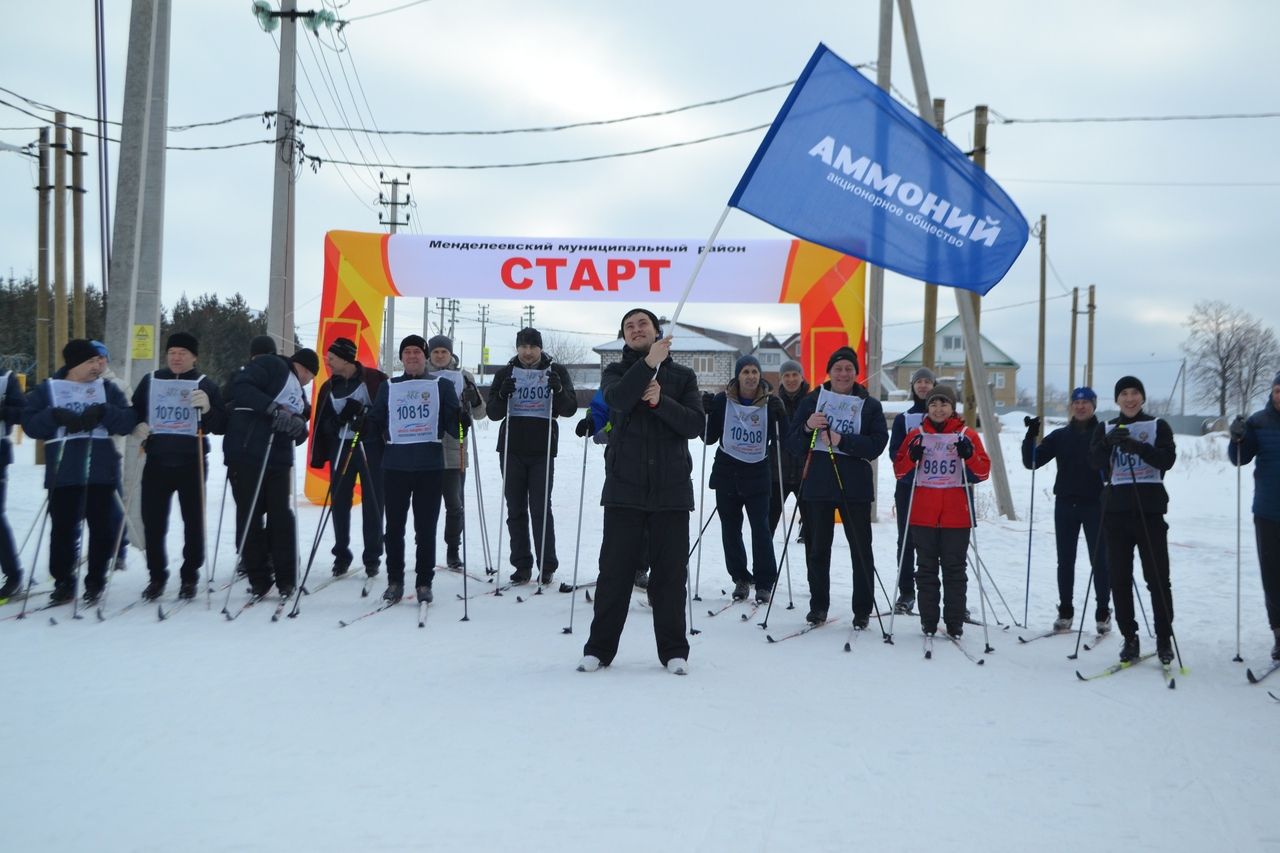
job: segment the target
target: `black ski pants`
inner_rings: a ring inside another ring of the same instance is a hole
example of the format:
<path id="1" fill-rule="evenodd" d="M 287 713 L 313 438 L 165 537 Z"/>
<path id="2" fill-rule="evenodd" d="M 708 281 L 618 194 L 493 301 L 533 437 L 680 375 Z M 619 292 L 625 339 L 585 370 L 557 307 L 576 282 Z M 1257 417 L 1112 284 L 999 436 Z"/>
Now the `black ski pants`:
<path id="1" fill-rule="evenodd" d="M 154 463 L 149 457 L 145 464 L 141 481 L 141 506 L 148 572 L 152 580 L 162 582 L 168 578 L 166 540 L 170 519 L 171 499 L 176 491 L 184 529 L 183 563 L 179 572 L 182 583 L 196 583 L 205 557 L 204 550 L 203 501 L 205 486 L 188 466 L 166 466 Z"/>
<path id="2" fill-rule="evenodd" d="M 937 631 L 940 615 L 945 626 L 954 627 L 963 625 L 967 602 L 967 553 L 971 532 L 970 528 L 947 528 L 912 525 L 910 531 L 915 547 L 917 566 L 915 581 L 918 589 L 917 611 L 920 615 L 922 628 L 927 634 Z"/>
<path id="3" fill-rule="evenodd" d="M 340 444 L 339 457 L 330 462 L 330 476 L 332 485 L 331 512 L 334 535 L 334 544 L 331 552 L 337 562 L 349 567 L 354 558 L 350 545 L 351 516 L 357 479 L 362 492 L 361 511 L 363 536 L 362 565 L 379 567 L 383 550 L 383 506 L 385 498 L 381 463 L 382 451 L 381 445 L 358 444 L 349 462 L 350 441 Z M 345 465 L 345 476 L 338 477 Z"/>
<path id="4" fill-rule="evenodd" d="M 715 489 L 716 505 L 721 527 L 723 551 L 728 572 L 735 583 L 754 583 L 758 589 L 771 590 L 777 579 L 777 565 L 773 550 L 772 537 L 767 521 L 770 504 L 770 492 L 764 492 L 743 496 L 731 487 Z M 750 526 L 752 545 L 752 571 L 748 571 L 746 551 L 743 540 L 743 514 L 744 508 Z"/>
<path id="5" fill-rule="evenodd" d="M 1255 531 L 1266 609 L 1271 629 L 1280 631 L 1280 521 L 1254 515 Z"/>
<path id="6" fill-rule="evenodd" d="M 464 469 L 447 469 L 442 472 L 443 476 L 442 483 L 445 512 L 444 539 L 450 553 L 456 552 L 460 547 L 464 521 L 464 493 L 466 473 Z"/>
<path id="7" fill-rule="evenodd" d="M 7 466 L 0 470 L 0 569 L 7 578 L 17 577 L 19 570 L 19 565 L 13 536 L 7 520 L 6 502 L 7 492 Z"/>
<path id="8" fill-rule="evenodd" d="M 1101 534 L 1101 510 L 1099 502 L 1083 502 L 1061 497 L 1055 501 L 1054 519 L 1058 561 L 1057 570 L 1060 614 L 1073 614 L 1073 594 L 1079 535 L 1083 527 L 1091 563 L 1096 604 L 1099 609 L 1109 608 L 1111 591 L 1106 552 L 1099 545 Z"/>
<path id="9" fill-rule="evenodd" d="M 1123 511 L 1105 513 L 1103 522 L 1117 626 L 1125 636 L 1137 635 L 1138 629 L 1134 605 L 1134 551 L 1136 547 L 1140 558 L 1144 577 L 1152 601 L 1152 616 L 1157 640 L 1172 637 L 1173 607 L 1167 539 L 1168 528 L 1163 515 Z"/>
<path id="10" fill-rule="evenodd" d="M 897 526 L 897 536 L 896 553 L 898 561 L 898 588 L 900 596 L 912 599 L 916 597 L 914 580 L 916 567 L 914 542 L 908 522 L 912 497 L 912 486 L 900 480 L 896 485 L 894 494 Z"/>
<path id="11" fill-rule="evenodd" d="M 510 563 L 518 571 L 531 572 L 536 559 L 541 555 L 540 572 L 554 572 L 558 566 L 555 544 L 554 520 L 549 498 L 554 482 L 554 458 L 510 453 L 505 462 L 507 512 L 508 516 L 507 525 L 510 538 Z M 543 508 L 546 512 L 546 542 L 543 542 Z M 537 553 L 531 550 L 530 527 L 532 527 L 532 541 Z M 500 465 L 504 458 L 499 454 Z"/>
<path id="12" fill-rule="evenodd" d="M 49 494 L 50 528 L 50 554 L 49 571 L 57 588 L 71 588 L 74 592 L 74 581 L 81 543 L 81 519 L 88 522 L 88 559 L 85 591 L 98 592 L 105 586 L 106 573 L 118 530 L 118 524 L 113 524 L 113 507 L 116 501 L 116 489 L 115 485 L 91 484 L 87 486 L 69 486 L 54 488 Z"/>
<path id="13" fill-rule="evenodd" d="M 826 612 L 830 610 L 830 566 L 836 510 L 840 510 L 845 537 L 850 547 L 853 582 L 852 608 L 855 616 L 869 616 L 874 606 L 873 577 L 875 571 L 870 520 L 870 504 L 866 502 L 847 502 L 844 507 L 833 501 L 803 501 L 800 508 L 806 519 L 806 557 L 811 611 Z"/>
<path id="14" fill-rule="evenodd" d="M 436 533 L 442 498 L 442 470 L 407 471 L 384 469 L 383 475 L 386 500 L 386 518 L 385 541 L 387 575 L 389 583 L 403 584 L 405 575 L 405 539 L 408 513 L 411 505 L 414 517 L 415 549 L 415 587 L 432 585 L 436 561 Z"/>
<path id="15" fill-rule="evenodd" d="M 296 522 L 293 513 L 290 486 L 293 468 L 265 468 L 257 502 L 252 499 L 261 467 L 252 463 L 238 465 L 233 484 L 238 530 L 248 530 L 240 557 L 251 585 L 258 592 L 266 592 L 274 582 L 281 591 L 291 590 L 296 586 L 297 564 Z"/>
<path id="16" fill-rule="evenodd" d="M 636 573 L 648 565 L 650 570 L 647 594 L 652 607 L 654 632 L 658 658 L 664 666 L 673 658 L 688 659 L 689 647 L 686 635 L 685 611 L 689 536 L 689 512 L 685 510 L 653 511 L 606 507 L 593 618 L 584 654 L 598 657 L 605 666 L 614 660 L 629 609 Z"/>

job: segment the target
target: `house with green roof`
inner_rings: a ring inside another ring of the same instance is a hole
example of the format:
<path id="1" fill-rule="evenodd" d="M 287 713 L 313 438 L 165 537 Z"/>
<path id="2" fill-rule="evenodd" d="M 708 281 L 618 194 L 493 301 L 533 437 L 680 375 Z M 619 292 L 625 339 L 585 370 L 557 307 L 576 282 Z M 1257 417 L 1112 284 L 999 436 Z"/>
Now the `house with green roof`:
<path id="1" fill-rule="evenodd" d="M 962 400 L 964 393 L 965 359 L 964 339 L 958 317 L 953 319 L 937 331 L 935 342 L 935 363 L 932 367 L 940 382 L 953 385 Z M 1015 408 L 1017 396 L 1017 372 L 1020 365 L 984 335 L 980 335 L 983 359 L 988 375 L 988 382 L 992 387 L 997 411 Z M 885 368 L 899 388 L 906 389 L 908 394 L 911 374 L 922 366 L 923 344 L 899 360 L 885 364 Z"/>

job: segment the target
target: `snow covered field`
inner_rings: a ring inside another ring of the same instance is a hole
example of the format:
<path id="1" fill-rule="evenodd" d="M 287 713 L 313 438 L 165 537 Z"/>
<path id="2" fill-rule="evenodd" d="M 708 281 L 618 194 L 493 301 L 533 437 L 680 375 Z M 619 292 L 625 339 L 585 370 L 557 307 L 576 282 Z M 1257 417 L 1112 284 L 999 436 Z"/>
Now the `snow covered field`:
<path id="1" fill-rule="evenodd" d="M 1117 660 L 1116 636 L 1071 662 L 1074 635 L 1020 645 L 1015 637 L 1048 629 L 1056 600 L 1050 466 L 1037 474 L 1029 629 L 992 630 L 983 667 L 939 641 L 932 661 L 923 660 L 917 620 L 897 619 L 894 645 L 882 644 L 875 620 L 845 654 L 849 613 L 838 623 L 776 646 L 735 608 L 709 620 L 728 582 L 713 521 L 702 565 L 688 678 L 671 677 L 656 662 L 648 611 L 634 604 L 617 661 L 595 675 L 574 672 L 592 615 L 580 598 L 569 636 L 569 594 L 482 596 L 469 601 L 470 621 L 462 622 L 461 576 L 440 572 L 427 627 L 420 631 L 409 603 L 342 629 L 337 624 L 374 606 L 352 578 L 303 600 L 300 617 L 270 623 L 270 608 L 256 607 L 231 624 L 202 601 L 159 623 L 153 605 L 74 623 L 65 607 L 33 619 L 0 621 L 6 680 L 2 706 L 7 742 L 0 768 L 6 850 L 301 850 L 760 851 L 940 848 L 950 850 L 1280 850 L 1274 811 L 1280 704 L 1244 677 L 1245 666 L 1264 667 L 1270 647 L 1250 523 L 1251 467 L 1244 470 L 1243 664 L 1235 663 L 1235 473 L 1225 460 L 1225 437 L 1178 437 L 1179 462 L 1167 478 L 1176 631 L 1188 673 L 1168 691 L 1153 660 L 1101 682 L 1080 683 L 1073 671 L 1095 672 Z M 979 550 L 1019 622 L 1022 617 L 1031 476 L 1018 465 L 1022 415 L 1012 414 L 1002 439 L 1020 521 L 996 518 L 990 486 L 980 486 Z M 582 444 L 562 439 L 554 495 L 562 581 L 573 574 L 578 495 L 586 493 L 579 579 L 593 580 L 600 533 L 601 450 L 590 446 L 582 485 Z M 8 518 L 20 542 L 42 501 L 41 475 L 26 441 L 9 473 Z M 801 626 L 807 603 L 802 554 L 791 546 L 794 611 L 781 588 L 768 627 L 775 637 Z M 887 587 L 894 573 L 891 465 L 880 463 L 881 522 L 875 526 L 876 564 Z M 499 481 L 492 425 L 478 432 L 491 539 L 496 540 Z M 136 551 L 111 584 L 108 615 L 135 598 L 146 582 L 143 558 Z M 837 536 L 832 602 L 849 601 L 848 548 Z M 482 575 L 474 483 L 468 478 L 470 567 Z M 215 450 L 208 491 L 211 541 L 224 472 Z M 300 511 L 304 561 L 321 509 L 307 503 Z M 229 518 L 222 532 L 219 576 L 229 573 L 234 546 Z M 169 559 L 179 560 L 181 528 L 175 505 Z M 311 582 L 329 575 L 327 534 Z M 969 625 L 964 643 L 980 654 L 983 629 Z M 1089 565 L 1084 559 L 1077 578 L 1077 607 Z"/>

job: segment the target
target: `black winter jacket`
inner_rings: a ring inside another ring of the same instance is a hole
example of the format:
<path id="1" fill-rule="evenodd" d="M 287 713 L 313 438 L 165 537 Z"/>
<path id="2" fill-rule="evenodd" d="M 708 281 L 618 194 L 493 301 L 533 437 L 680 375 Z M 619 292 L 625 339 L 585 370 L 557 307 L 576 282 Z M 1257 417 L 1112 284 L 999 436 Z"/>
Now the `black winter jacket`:
<path id="1" fill-rule="evenodd" d="M 692 460 L 688 448 L 689 440 L 701 437 L 705 422 L 696 375 L 691 369 L 675 362 L 669 357 L 659 365 L 656 379 L 661 388 L 660 404 L 652 409 L 642 397 L 655 372 L 643 361 L 643 354 L 624 346 L 622 360 L 607 366 L 602 372 L 601 389 L 609 409 L 612 427 L 605 454 L 606 476 L 601 499 L 601 506 L 655 511 L 693 510 Z"/>
<path id="2" fill-rule="evenodd" d="M 888 447 L 890 460 L 896 459 L 900 448 L 906 436 L 911 430 L 907 428 L 907 415 L 921 415 L 914 425 L 919 427 L 919 423 L 927 413 L 927 406 L 925 401 L 912 394 L 913 404 L 906 412 L 900 413 L 895 417 L 892 426 Z M 915 469 L 914 467 L 896 481 L 896 492 L 905 497 L 909 495 L 913 485 Z"/>
<path id="3" fill-rule="evenodd" d="M 782 451 L 782 474 L 784 484 L 789 488 L 798 488 L 801 481 L 804 461 L 804 457 L 791 453 L 786 444 L 785 437 L 790 428 L 792 420 L 799 406 L 810 390 L 809 384 L 803 380 L 796 393 L 790 394 L 782 387 L 778 388 L 777 397 L 784 404 L 786 417 L 780 425 L 780 431 L 783 437 Z"/>
<path id="4" fill-rule="evenodd" d="M 1105 513 L 1128 513 L 1140 510 L 1145 514 L 1163 514 L 1167 512 L 1168 495 L 1162 483 L 1158 484 L 1149 483 L 1127 484 L 1113 483 L 1106 501 Z M 1176 450 L 1172 429 L 1166 421 L 1159 420 L 1157 426 L 1154 446 L 1143 445 L 1138 454 L 1146 462 L 1159 470 L 1161 474 L 1172 468 L 1176 460 Z M 1090 449 L 1090 463 L 1110 480 L 1127 472 L 1112 471 L 1113 457 L 1112 449 L 1105 442 L 1106 424 L 1099 424 L 1094 433 Z M 1129 419 L 1122 414 L 1107 423 L 1122 425 L 1158 420 L 1141 410 L 1135 417 Z"/>
<path id="5" fill-rule="evenodd" d="M 360 384 L 364 385 L 371 405 L 376 398 L 381 385 L 387 381 L 386 374 L 374 368 L 355 362 L 356 371 L 350 380 L 332 374 L 320 388 L 316 400 L 309 465 L 313 468 L 323 468 L 337 458 L 341 428 L 332 400 L 335 395 L 341 399 L 354 392 Z M 378 430 L 365 430 L 360 437 L 360 443 L 366 447 L 382 442 Z"/>
<path id="6" fill-rule="evenodd" d="M 815 451 L 807 476 L 801 487 L 801 499 L 807 501 L 840 502 L 842 498 L 839 483 L 844 484 L 843 500 L 871 503 L 875 498 L 870 460 L 880 456 L 889 440 L 881 402 L 870 396 L 864 386 L 855 382 L 852 394 L 863 399 L 859 433 L 842 433 L 839 449 L 846 455 L 825 453 L 821 454 L 835 459 L 840 478 L 838 482 L 830 459 L 824 459 Z M 808 455 L 813 434 L 808 428 L 806 422 L 816 409 L 821 389 L 815 389 L 801 403 L 792 420 L 786 443 L 791 452 L 804 457 Z M 821 386 L 830 391 L 830 381 Z"/>
<path id="7" fill-rule="evenodd" d="M 23 431 L 32 438 L 48 441 L 44 480 L 46 488 L 80 486 L 86 483 L 85 462 L 87 453 L 89 465 L 87 482 L 96 485 L 118 485 L 120 480 L 120 457 L 110 437 L 51 442 L 57 435 L 59 427 L 54 418 L 49 384 L 47 380 L 38 384 L 27 397 L 22 419 Z M 111 435 L 127 435 L 137 425 L 137 417 L 122 391 L 111 382 L 104 380 L 105 408 L 100 425 Z M 50 378 L 57 380 L 66 379 L 67 370 L 64 366 Z"/>
<path id="8" fill-rule="evenodd" d="M 1090 417 L 1086 422 L 1072 420 L 1066 425 L 1047 434 L 1037 448 L 1034 434 L 1027 434 L 1022 445 L 1022 458 L 1024 467 L 1029 470 L 1039 469 L 1053 459 L 1057 459 L 1057 470 L 1053 492 L 1059 498 L 1078 503 L 1097 503 L 1103 487 L 1103 479 L 1090 462 L 1090 448 L 1099 423 L 1095 417 Z"/>
<path id="9" fill-rule="evenodd" d="M 272 448 L 266 466 L 273 469 L 293 467 L 294 447 L 307 441 L 305 433 L 293 443 L 285 434 L 279 434 L 271 442 L 273 403 L 293 373 L 290 361 L 282 356 L 272 354 L 256 356 L 238 372 L 232 380 L 229 404 L 231 411 L 223 443 L 224 461 L 228 466 L 242 464 L 261 466 L 269 440 Z M 304 395 L 303 419 L 310 419 L 310 404 Z"/>
<path id="10" fill-rule="evenodd" d="M 440 404 L 437 429 L 438 441 L 410 444 L 392 444 L 387 433 L 389 421 L 389 385 L 411 380 L 432 379 L 430 375 L 423 374 L 414 376 L 402 374 L 382 384 L 368 416 L 368 426 L 371 432 L 376 433 L 384 443 L 382 467 L 387 470 L 407 471 L 444 470 L 443 437 L 457 435 L 459 426 L 459 402 L 453 382 L 446 380 L 438 380 Z"/>
<path id="11" fill-rule="evenodd" d="M 751 405 L 761 409 L 765 415 L 765 422 L 762 426 L 765 431 L 767 452 L 764 460 L 756 463 L 748 463 L 730 456 L 722 447 L 717 449 L 708 485 L 713 489 L 723 490 L 745 496 L 758 494 L 776 487 L 778 466 L 776 433 L 786 431 L 787 421 L 785 405 L 776 397 L 769 394 L 767 384 L 762 382 Z M 731 394 L 734 401 L 744 405 L 739 394 L 737 379 L 729 383 L 727 390 L 716 395 L 707 416 L 706 442 L 709 446 L 722 440 L 728 399 Z"/>
<path id="12" fill-rule="evenodd" d="M 513 420 L 508 448 L 515 455 L 541 458 L 546 454 L 548 425 L 543 419 L 524 417 L 507 419 L 507 400 L 501 397 L 499 390 L 515 367 L 526 367 L 514 356 L 507 364 L 497 371 L 490 386 L 486 406 L 486 413 L 489 419 L 495 421 L 501 420 L 496 449 L 502 454 L 509 420 Z M 576 396 L 568 370 L 544 352 L 538 363 L 529 369 L 551 370 L 559 376 L 563 389 L 554 396 L 552 403 L 550 457 L 557 456 L 558 440 L 558 427 L 554 417 L 572 417 L 578 409 Z"/>
<path id="13" fill-rule="evenodd" d="M 10 370 L 5 375 L 7 379 L 3 396 L 0 399 L 0 428 L 4 432 L 0 441 L 0 469 L 12 462 L 12 450 L 9 438 L 13 425 L 21 423 L 23 414 L 26 404 L 26 397 L 19 384 L 18 376 Z"/>
<path id="14" fill-rule="evenodd" d="M 139 422 L 149 422 L 150 412 L 150 388 L 153 377 L 160 380 L 199 380 L 198 388 L 207 394 L 211 408 L 199 418 L 199 422 L 204 435 L 202 451 L 207 457 L 210 447 L 207 435 L 220 435 L 225 432 L 228 416 L 219 388 L 211 379 L 194 369 L 178 376 L 166 367 L 144 375 L 132 394 L 132 405 Z M 153 435 L 148 437 L 144 444 L 147 461 L 167 467 L 180 467 L 194 464 L 195 437 L 175 435 Z"/>

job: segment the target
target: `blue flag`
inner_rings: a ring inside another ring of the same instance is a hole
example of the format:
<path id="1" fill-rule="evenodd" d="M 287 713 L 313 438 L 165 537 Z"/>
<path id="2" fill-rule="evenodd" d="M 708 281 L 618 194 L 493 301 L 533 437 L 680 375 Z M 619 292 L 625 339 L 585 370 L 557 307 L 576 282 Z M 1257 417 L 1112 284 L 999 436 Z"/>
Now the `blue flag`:
<path id="1" fill-rule="evenodd" d="M 1027 220 L 998 184 L 932 127 L 908 111 L 842 59 L 820 44 L 790 93 L 730 199 L 729 204 L 801 238 L 920 280 L 985 293 L 1003 278 L 1029 238 Z"/>

